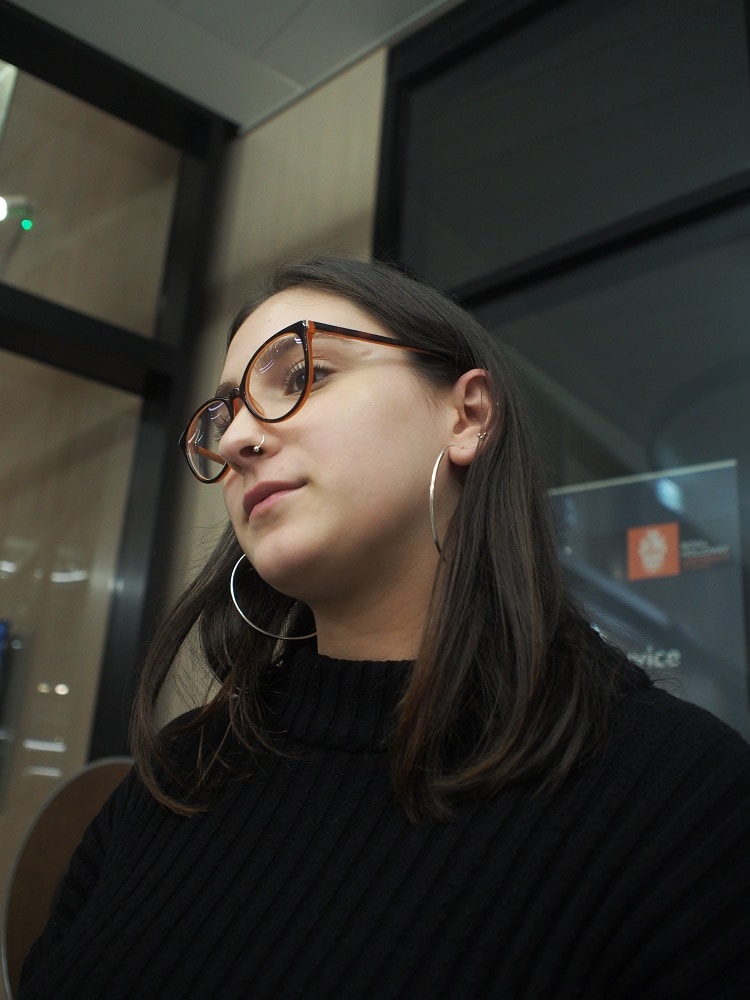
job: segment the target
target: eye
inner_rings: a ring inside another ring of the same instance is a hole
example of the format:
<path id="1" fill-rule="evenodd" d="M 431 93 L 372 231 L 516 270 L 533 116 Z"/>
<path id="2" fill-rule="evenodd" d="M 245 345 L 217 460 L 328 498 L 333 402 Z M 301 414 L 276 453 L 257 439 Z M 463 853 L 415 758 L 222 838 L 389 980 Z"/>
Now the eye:
<path id="1" fill-rule="evenodd" d="M 206 412 L 209 421 L 211 437 L 217 439 L 221 438 L 231 423 L 232 417 L 228 404 L 224 401 L 207 407 Z"/>
<path id="2" fill-rule="evenodd" d="M 214 435 L 217 439 L 221 438 L 229 426 L 231 422 L 230 418 L 225 415 L 214 419 L 213 426 Z"/>
<path id="3" fill-rule="evenodd" d="M 284 388 L 286 395 L 300 395 L 305 391 L 307 375 L 305 363 L 301 361 L 293 366 L 287 373 Z M 334 368 L 325 362 L 316 359 L 313 363 L 313 391 L 316 385 L 334 373 Z"/>

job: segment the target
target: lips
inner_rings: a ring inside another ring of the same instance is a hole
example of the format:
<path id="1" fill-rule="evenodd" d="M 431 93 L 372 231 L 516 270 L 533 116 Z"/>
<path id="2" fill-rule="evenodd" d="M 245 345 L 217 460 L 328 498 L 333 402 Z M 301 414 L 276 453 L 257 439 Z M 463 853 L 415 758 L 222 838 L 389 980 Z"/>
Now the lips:
<path id="1" fill-rule="evenodd" d="M 249 518 L 255 513 L 259 513 L 263 510 L 268 509 L 276 498 L 300 488 L 302 484 L 289 482 L 278 481 L 259 483 L 243 495 L 243 508 L 247 517 Z"/>

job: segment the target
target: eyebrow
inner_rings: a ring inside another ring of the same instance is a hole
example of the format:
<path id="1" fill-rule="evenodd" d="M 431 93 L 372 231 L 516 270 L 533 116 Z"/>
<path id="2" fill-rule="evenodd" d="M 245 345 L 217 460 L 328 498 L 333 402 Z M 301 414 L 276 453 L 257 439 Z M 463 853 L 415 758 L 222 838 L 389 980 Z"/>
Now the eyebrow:
<path id="1" fill-rule="evenodd" d="M 272 343 L 267 343 L 261 347 L 256 363 L 259 367 L 261 372 L 264 373 L 266 368 L 276 363 L 281 357 L 290 353 L 296 349 L 296 345 L 287 337 L 281 338 L 285 331 L 270 339 Z M 301 343 L 297 337 L 297 343 Z"/>
<path id="2" fill-rule="evenodd" d="M 217 387 L 212 398 L 217 398 L 227 400 L 234 389 L 238 388 L 232 381 L 222 381 Z"/>

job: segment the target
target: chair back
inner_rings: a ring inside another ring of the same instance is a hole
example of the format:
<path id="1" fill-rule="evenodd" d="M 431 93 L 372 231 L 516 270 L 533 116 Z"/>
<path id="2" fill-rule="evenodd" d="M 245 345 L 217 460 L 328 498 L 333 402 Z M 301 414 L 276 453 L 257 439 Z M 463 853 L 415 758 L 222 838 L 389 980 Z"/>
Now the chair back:
<path id="1" fill-rule="evenodd" d="M 58 886 L 85 831 L 111 793 L 127 774 L 132 766 L 132 759 L 125 757 L 100 759 L 88 765 L 61 785 L 37 815 L 18 853 L 10 880 L 1 938 L 3 970 L 10 998 L 16 996 L 23 961 L 47 923 Z"/>

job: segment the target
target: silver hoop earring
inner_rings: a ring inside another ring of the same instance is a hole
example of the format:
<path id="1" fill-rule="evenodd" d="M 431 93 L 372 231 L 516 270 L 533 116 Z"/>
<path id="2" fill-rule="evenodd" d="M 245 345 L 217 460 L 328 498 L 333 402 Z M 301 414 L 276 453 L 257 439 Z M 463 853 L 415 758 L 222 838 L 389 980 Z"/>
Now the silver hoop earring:
<path id="1" fill-rule="evenodd" d="M 262 434 L 260 442 L 252 448 L 253 452 L 256 454 L 260 453 L 265 440 L 265 436 L 266 435 Z"/>
<path id="2" fill-rule="evenodd" d="M 429 491 L 429 509 L 431 530 L 434 543 L 439 554 L 443 554 L 438 538 L 435 514 L 435 486 L 438 472 L 441 462 L 448 450 L 447 446 L 438 455 L 433 467 Z"/>
<path id="3" fill-rule="evenodd" d="M 235 575 L 240 564 L 247 556 L 243 553 L 236 563 L 232 571 L 230 579 L 230 595 L 233 603 L 237 611 L 244 621 L 251 627 L 258 632 L 266 636 L 284 641 L 289 640 L 304 640 L 312 638 L 316 636 L 317 632 L 299 636 L 286 635 L 286 636 L 268 632 L 252 622 L 242 610 L 238 604 L 235 592 Z M 248 565 L 253 569 L 252 565 L 248 561 Z"/>

